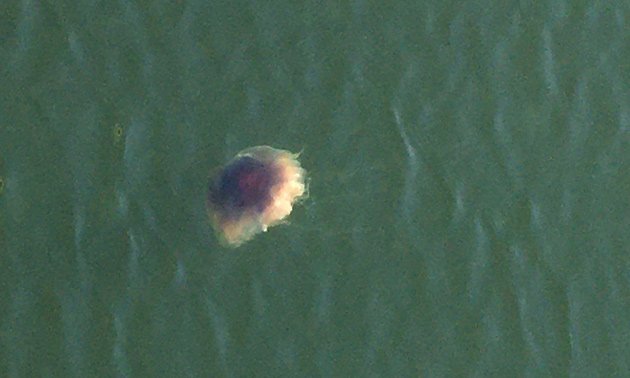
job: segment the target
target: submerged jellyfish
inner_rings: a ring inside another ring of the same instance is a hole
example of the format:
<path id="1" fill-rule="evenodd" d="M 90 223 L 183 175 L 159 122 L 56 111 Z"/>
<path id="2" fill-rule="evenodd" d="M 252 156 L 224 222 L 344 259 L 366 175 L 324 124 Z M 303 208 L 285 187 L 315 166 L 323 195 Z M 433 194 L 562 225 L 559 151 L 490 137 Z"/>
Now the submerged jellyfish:
<path id="1" fill-rule="evenodd" d="M 283 221 L 291 212 L 294 203 L 305 195 L 305 172 L 297 160 L 298 154 L 265 146 L 257 146 L 240 151 L 219 173 L 209 184 L 208 205 L 209 215 L 216 232 L 224 243 L 230 246 L 237 246 L 250 239 L 256 234 Z"/>

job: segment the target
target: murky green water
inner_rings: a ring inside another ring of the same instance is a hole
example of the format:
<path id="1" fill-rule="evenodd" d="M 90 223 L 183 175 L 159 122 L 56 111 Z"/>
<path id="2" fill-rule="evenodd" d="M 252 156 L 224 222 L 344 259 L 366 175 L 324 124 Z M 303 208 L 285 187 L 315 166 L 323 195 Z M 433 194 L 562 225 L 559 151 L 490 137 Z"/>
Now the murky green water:
<path id="1" fill-rule="evenodd" d="M 19 377 L 164 376 L 289 377 L 612 376 L 630 375 L 630 83 L 630 9 L 625 2 L 545 1 L 531 4 L 512 2 L 223 2 L 43 2 L 25 0 L 0 7 L 0 376 Z M 220 247 L 209 225 L 204 206 L 208 174 L 244 147 L 263 144 L 298 152 L 310 178 L 310 198 L 295 209 L 290 220 L 235 250 Z"/>

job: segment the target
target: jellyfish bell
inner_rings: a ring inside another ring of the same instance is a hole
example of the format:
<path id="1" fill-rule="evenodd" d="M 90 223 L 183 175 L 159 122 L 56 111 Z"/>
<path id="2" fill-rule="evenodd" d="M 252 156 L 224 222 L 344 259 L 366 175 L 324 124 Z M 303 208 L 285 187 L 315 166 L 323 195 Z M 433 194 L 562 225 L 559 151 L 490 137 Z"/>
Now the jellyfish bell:
<path id="1" fill-rule="evenodd" d="M 267 231 L 268 227 L 282 223 L 292 210 L 294 203 L 303 197 L 306 190 L 305 179 L 306 173 L 297 159 L 299 154 L 266 146 L 257 146 L 240 151 L 210 182 L 208 196 L 208 212 L 214 228 L 224 244 L 235 247 L 249 240 L 257 233 Z"/>

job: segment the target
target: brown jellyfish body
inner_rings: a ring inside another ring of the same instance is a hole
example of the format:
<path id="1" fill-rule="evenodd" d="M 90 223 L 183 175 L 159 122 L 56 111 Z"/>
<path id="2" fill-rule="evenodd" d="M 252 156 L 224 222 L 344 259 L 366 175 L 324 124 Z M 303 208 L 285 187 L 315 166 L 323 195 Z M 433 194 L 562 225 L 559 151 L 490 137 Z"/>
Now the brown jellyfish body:
<path id="1" fill-rule="evenodd" d="M 304 196 L 306 190 L 305 179 L 306 174 L 297 159 L 299 154 L 266 146 L 257 146 L 240 151 L 218 174 L 210 183 L 208 197 L 208 205 L 209 215 L 215 230 L 224 244 L 235 247 L 249 240 L 257 233 L 267 231 L 268 227 L 281 223 L 291 213 L 294 203 Z"/>

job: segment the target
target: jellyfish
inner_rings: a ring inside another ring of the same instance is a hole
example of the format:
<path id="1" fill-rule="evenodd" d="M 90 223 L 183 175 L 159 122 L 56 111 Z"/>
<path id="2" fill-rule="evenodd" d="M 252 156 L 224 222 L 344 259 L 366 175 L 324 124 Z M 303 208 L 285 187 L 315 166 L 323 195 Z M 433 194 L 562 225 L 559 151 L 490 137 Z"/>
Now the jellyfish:
<path id="1" fill-rule="evenodd" d="M 207 201 L 209 217 L 217 234 L 224 245 L 236 247 L 249 240 L 259 233 L 267 231 L 269 227 L 282 223 L 291 212 L 295 203 L 305 196 L 306 188 L 305 179 L 306 173 L 297 159 L 299 154 L 266 146 L 256 146 L 241 151 L 210 181 Z"/>

